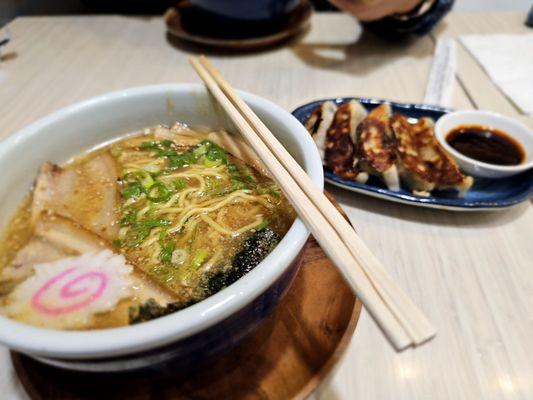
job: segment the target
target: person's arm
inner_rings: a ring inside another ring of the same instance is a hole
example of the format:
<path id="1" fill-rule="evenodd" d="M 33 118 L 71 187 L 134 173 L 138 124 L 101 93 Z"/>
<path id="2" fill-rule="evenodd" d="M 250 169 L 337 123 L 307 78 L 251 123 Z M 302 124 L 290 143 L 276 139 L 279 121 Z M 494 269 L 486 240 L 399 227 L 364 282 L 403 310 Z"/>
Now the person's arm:
<path id="1" fill-rule="evenodd" d="M 431 31 L 436 24 L 449 12 L 453 5 L 454 0 L 329 0 L 335 5 L 341 9 L 353 15 L 361 21 L 366 28 L 379 34 L 390 36 L 401 36 L 410 34 L 423 35 Z"/>

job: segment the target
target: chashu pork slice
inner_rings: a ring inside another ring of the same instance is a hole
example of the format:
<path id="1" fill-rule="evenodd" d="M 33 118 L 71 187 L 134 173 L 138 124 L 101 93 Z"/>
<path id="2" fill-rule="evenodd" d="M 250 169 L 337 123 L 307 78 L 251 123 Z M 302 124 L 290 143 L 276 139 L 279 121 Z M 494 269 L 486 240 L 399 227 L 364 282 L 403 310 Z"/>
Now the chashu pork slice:
<path id="1" fill-rule="evenodd" d="M 364 120 L 358 125 L 355 144 L 357 153 L 360 158 L 359 165 L 362 170 L 372 175 L 380 177 L 385 183 L 390 190 L 396 191 L 400 190 L 399 178 L 397 168 L 395 164 L 395 141 L 390 126 L 391 107 L 387 104 L 382 104 L 372 110 Z"/>
<path id="2" fill-rule="evenodd" d="M 308 130 L 314 140 L 320 155 L 323 164 L 325 165 L 326 135 L 332 123 L 338 107 L 331 101 L 325 101 L 320 104 L 310 115 L 305 124 L 306 129 Z"/>
<path id="3" fill-rule="evenodd" d="M 369 175 L 360 170 L 358 166 L 359 159 L 357 158 L 354 143 L 355 133 L 359 124 L 365 117 L 366 111 L 360 103 L 354 100 L 352 100 L 338 107 L 331 124 L 327 131 L 325 141 L 325 165 L 332 169 L 335 174 L 345 179 L 354 180 L 364 184 L 367 180 Z"/>
<path id="4" fill-rule="evenodd" d="M 462 174 L 455 162 L 440 145 L 434 135 L 434 121 L 429 118 L 421 118 L 414 124 L 410 123 L 406 117 L 400 114 L 394 114 L 391 119 L 391 124 L 397 143 L 397 162 L 401 177 L 411 190 L 425 194 L 435 189 L 456 189 L 461 197 L 473 185 L 473 178 Z"/>
<path id="5" fill-rule="evenodd" d="M 119 192 L 117 182 L 118 176 L 114 160 L 110 154 L 106 152 L 94 157 L 87 161 L 69 164 L 63 167 L 47 163 L 42 166 L 35 185 L 32 207 L 32 224 L 36 221 L 44 211 L 70 219 L 90 231 L 110 242 L 118 237 L 119 223 Z"/>

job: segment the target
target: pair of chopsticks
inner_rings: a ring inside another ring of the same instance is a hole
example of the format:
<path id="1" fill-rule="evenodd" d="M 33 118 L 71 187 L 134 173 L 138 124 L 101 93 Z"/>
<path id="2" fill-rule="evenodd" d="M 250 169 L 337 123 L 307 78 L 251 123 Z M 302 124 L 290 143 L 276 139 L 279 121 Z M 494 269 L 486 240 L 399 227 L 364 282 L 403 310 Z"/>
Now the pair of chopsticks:
<path id="1" fill-rule="evenodd" d="M 392 280 L 380 263 L 350 225 L 336 209 L 259 118 L 239 96 L 205 56 L 190 58 L 192 65 L 207 87 L 251 147 L 257 154 L 315 238 L 384 333 L 397 350 L 418 345 L 432 338 L 436 332 L 428 320 L 406 295 Z"/>

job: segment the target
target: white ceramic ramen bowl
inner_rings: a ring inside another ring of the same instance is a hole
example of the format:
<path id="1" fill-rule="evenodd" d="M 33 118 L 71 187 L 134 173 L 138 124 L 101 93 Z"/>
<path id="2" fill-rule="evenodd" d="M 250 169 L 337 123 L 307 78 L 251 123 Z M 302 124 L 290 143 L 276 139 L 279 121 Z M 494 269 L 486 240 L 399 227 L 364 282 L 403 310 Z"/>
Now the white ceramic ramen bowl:
<path id="1" fill-rule="evenodd" d="M 52 365 L 87 371 L 121 371 L 172 364 L 174 368 L 191 368 L 230 348 L 256 327 L 262 319 L 270 313 L 287 290 L 299 267 L 298 257 L 308 237 L 308 230 L 298 218 L 277 247 L 256 268 L 233 284 L 205 300 L 176 313 L 148 322 L 126 327 L 91 331 L 63 331 L 37 328 L 0 316 L 0 343 Z M 0 169 L 10 173 L 0 174 L 0 225 L 3 230 L 9 219 L 31 187 L 39 168 L 44 161 L 63 163 L 74 155 L 126 134 L 159 124 L 171 125 L 178 120 L 193 126 L 220 128 L 235 131 L 222 110 L 218 107 L 202 85 L 194 84 L 164 84 L 127 89 L 105 94 L 62 109 L 39 120 L 9 137 L 0 144 Z M 323 188 L 322 165 L 314 143 L 304 127 L 290 114 L 270 101 L 248 93 L 239 93 L 302 166 L 317 186 Z"/>
<path id="2" fill-rule="evenodd" d="M 476 177 L 493 178 L 502 178 L 514 175 L 525 171 L 533 167 L 533 131 L 529 129 L 523 124 L 515 120 L 497 113 L 488 111 L 470 110 L 452 112 L 447 114 L 437 120 L 435 127 L 435 134 L 439 142 L 445 149 L 456 161 L 462 170 L 468 174 Z M 446 139 L 447 134 L 452 130 L 463 125 L 477 125 L 486 126 L 503 131 L 521 144 L 525 152 L 525 160 L 520 165 L 512 166 L 503 166 L 482 162 L 469 157 L 459 152 L 449 145 Z"/>

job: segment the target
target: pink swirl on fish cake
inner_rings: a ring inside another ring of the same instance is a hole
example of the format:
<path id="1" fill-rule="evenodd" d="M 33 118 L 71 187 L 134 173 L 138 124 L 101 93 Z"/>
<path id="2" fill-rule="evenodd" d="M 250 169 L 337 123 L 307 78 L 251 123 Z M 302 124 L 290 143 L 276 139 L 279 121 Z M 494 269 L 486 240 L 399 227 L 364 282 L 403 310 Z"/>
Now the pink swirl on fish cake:
<path id="1" fill-rule="evenodd" d="M 80 300 L 66 306 L 50 306 L 43 303 L 43 296 L 56 286 L 58 283 L 60 286 L 63 279 L 77 270 L 75 266 L 51 278 L 40 287 L 32 297 L 32 304 L 35 309 L 42 313 L 49 315 L 56 316 L 69 313 L 80 309 L 87 306 L 102 296 L 108 282 L 108 277 L 104 273 L 93 271 L 84 273 L 67 281 L 60 288 L 59 297 L 62 301 L 82 296 Z M 82 295 L 86 294 L 90 288 L 82 286 L 78 288 L 76 287 L 82 281 L 97 279 L 99 282 L 93 293 L 89 293 L 88 297 Z"/>

